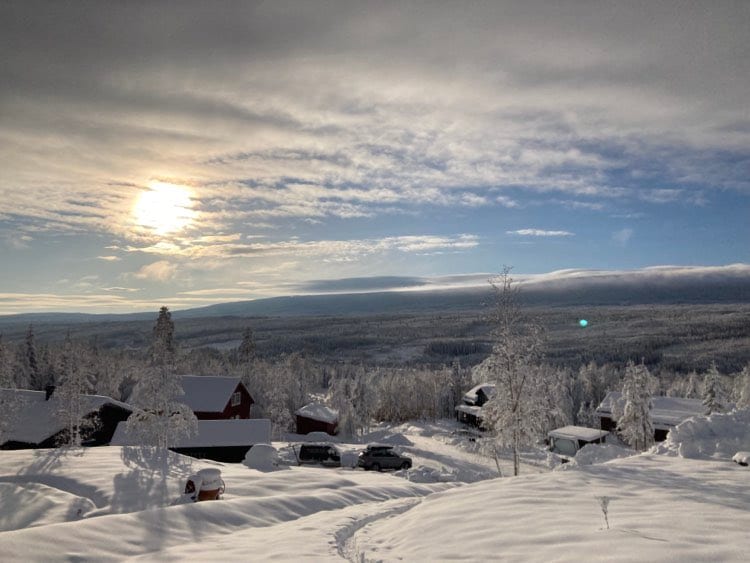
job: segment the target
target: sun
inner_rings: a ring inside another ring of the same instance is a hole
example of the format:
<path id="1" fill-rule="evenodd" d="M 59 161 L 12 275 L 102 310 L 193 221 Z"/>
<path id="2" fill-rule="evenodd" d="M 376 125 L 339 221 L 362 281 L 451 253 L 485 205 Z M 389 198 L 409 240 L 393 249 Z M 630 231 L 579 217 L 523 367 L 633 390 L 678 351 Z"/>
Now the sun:
<path id="1" fill-rule="evenodd" d="M 159 181 L 151 181 L 148 186 L 148 190 L 141 193 L 133 208 L 133 214 L 136 224 L 140 227 L 148 229 L 159 235 L 165 235 L 177 232 L 186 228 L 193 220 L 195 213 L 192 208 L 191 191 L 188 187 Z"/>

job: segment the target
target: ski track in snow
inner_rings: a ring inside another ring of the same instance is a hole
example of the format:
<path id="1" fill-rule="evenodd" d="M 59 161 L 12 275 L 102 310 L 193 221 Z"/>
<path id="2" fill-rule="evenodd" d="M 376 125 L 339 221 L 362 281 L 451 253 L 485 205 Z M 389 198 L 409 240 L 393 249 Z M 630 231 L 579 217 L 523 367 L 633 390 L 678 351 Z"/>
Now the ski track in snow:
<path id="1" fill-rule="evenodd" d="M 402 514 L 422 502 L 422 498 L 409 498 L 379 504 L 376 512 L 360 518 L 352 518 L 350 523 L 344 526 L 334 534 L 336 541 L 338 554 L 343 558 L 353 563 L 364 563 L 366 560 L 363 553 L 357 549 L 356 535 L 361 529 L 375 521 L 380 520 Z"/>

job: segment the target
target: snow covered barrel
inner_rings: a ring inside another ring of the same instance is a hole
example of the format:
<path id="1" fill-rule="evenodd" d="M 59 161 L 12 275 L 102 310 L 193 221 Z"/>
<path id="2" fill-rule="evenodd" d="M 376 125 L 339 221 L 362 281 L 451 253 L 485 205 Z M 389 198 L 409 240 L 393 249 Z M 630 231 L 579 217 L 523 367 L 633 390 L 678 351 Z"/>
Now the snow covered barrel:
<path id="1" fill-rule="evenodd" d="M 216 468 L 207 468 L 199 471 L 188 479 L 185 489 L 184 494 L 189 494 L 194 501 L 217 500 L 221 497 L 225 489 L 225 485 L 222 479 L 220 470 Z"/>

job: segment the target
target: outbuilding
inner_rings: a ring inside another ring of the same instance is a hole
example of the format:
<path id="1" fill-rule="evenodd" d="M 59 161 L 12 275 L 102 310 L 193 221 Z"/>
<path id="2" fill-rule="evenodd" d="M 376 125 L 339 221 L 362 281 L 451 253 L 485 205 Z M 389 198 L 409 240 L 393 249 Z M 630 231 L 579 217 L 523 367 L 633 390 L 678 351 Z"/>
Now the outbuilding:
<path id="1" fill-rule="evenodd" d="M 339 413 L 332 409 L 321 403 L 314 402 L 306 405 L 299 409 L 295 412 L 296 420 L 296 434 L 308 434 L 312 432 L 324 432 L 330 435 L 336 435 L 338 431 L 338 423 Z"/>

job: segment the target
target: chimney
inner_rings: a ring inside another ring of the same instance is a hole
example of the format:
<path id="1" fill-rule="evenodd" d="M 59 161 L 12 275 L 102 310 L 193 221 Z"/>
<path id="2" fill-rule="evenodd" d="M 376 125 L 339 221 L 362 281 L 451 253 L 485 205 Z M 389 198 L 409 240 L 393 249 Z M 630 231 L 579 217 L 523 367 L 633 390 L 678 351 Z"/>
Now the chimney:
<path id="1" fill-rule="evenodd" d="M 47 401 L 50 399 L 54 392 L 56 388 L 56 386 L 50 384 L 45 387 L 45 400 Z"/>

